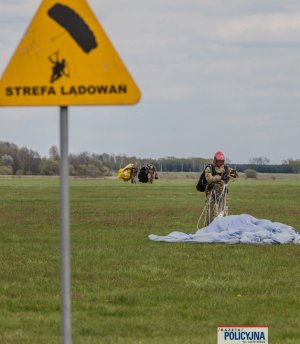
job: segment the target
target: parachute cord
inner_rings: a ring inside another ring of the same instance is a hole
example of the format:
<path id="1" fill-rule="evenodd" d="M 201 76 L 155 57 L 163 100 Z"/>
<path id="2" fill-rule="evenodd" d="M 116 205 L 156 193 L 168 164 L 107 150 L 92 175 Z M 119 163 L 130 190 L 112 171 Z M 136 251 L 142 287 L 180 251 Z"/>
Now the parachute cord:
<path id="1" fill-rule="evenodd" d="M 216 193 L 214 189 L 211 190 L 208 197 L 205 202 L 205 205 L 198 219 L 197 224 L 197 229 L 199 230 L 204 227 L 199 228 L 199 225 L 201 220 L 204 214 L 204 226 L 211 223 L 211 206 L 212 202 L 211 201 L 214 196 L 216 209 L 218 214 L 223 216 L 227 216 L 228 215 L 227 204 L 227 196 L 226 198 L 227 190 L 227 185 L 226 183 L 223 187 L 222 193 L 218 199 Z"/>
<path id="2" fill-rule="evenodd" d="M 201 220 L 204 213 L 205 213 L 205 221 L 206 219 L 206 215 L 207 217 L 206 212 L 207 205 L 206 203 L 201 214 L 197 222 L 197 228 L 198 230 L 202 228 L 199 228 L 199 224 Z"/>
<path id="3" fill-rule="evenodd" d="M 226 210 L 227 204 L 227 196 L 226 198 L 227 190 L 227 184 L 224 184 L 222 191 L 219 198 L 216 203 L 218 215 L 221 216 L 227 215 L 227 208 Z"/>
<path id="4" fill-rule="evenodd" d="M 199 226 L 200 222 L 204 214 L 204 226 L 208 223 L 210 223 L 211 204 L 212 193 L 213 192 L 211 192 L 205 202 L 205 205 L 201 214 L 199 218 L 198 219 L 197 224 L 197 228 L 198 230 L 202 228 L 204 227 L 202 227 L 199 228 Z"/>

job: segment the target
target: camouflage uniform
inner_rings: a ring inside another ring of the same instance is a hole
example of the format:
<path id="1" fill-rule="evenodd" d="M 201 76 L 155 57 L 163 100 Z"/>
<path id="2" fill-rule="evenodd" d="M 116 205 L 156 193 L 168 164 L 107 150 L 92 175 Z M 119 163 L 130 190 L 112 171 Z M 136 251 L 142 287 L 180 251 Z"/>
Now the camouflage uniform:
<path id="1" fill-rule="evenodd" d="M 227 189 L 225 194 L 222 195 L 226 182 L 222 179 L 222 175 L 226 175 L 229 180 L 230 168 L 224 166 L 224 165 L 220 167 L 214 166 L 215 170 L 215 175 L 212 175 L 211 167 L 210 165 L 205 168 L 205 177 L 208 183 L 205 191 L 206 197 L 206 201 L 205 226 L 209 225 L 218 214 L 222 211 L 224 211 L 225 215 L 228 215 L 228 198 Z"/>

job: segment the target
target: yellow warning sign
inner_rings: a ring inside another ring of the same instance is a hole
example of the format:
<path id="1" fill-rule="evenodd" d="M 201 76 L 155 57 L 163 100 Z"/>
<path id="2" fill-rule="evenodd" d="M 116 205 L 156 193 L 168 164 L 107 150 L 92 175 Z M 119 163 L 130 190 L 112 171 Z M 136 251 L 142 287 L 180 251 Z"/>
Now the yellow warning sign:
<path id="1" fill-rule="evenodd" d="M 15 52 L 0 81 L 0 106 L 28 106 L 55 105 L 59 106 L 80 105 L 99 105 L 134 104 L 138 102 L 141 95 L 138 88 L 100 24 L 85 0 L 44 0 L 38 10 Z"/>

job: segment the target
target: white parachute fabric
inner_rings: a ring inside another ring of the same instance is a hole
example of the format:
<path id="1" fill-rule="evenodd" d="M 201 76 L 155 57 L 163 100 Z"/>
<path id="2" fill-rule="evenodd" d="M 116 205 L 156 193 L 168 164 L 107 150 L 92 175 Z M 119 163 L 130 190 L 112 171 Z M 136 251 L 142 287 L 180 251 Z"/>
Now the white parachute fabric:
<path id="1" fill-rule="evenodd" d="M 218 243 L 235 244 L 239 243 L 246 244 L 286 244 L 291 243 L 296 244 L 300 244 L 300 233 L 292 227 L 281 223 L 263 219 L 257 219 L 250 215 L 243 214 L 239 215 L 232 215 L 215 219 L 210 225 L 199 230 L 193 234 L 184 233 L 175 231 L 165 236 L 160 236 L 152 234 L 148 236 L 151 241 L 174 242 L 207 243 Z"/>

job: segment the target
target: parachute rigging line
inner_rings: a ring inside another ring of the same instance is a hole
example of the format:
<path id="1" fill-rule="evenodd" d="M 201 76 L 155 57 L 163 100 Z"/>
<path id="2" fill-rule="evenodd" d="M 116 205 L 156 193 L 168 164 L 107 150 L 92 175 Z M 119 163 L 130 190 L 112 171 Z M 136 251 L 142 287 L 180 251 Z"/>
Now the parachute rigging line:
<path id="1" fill-rule="evenodd" d="M 84 20 L 72 9 L 67 6 L 57 3 L 52 8 L 48 10 L 48 15 L 68 32 L 71 36 L 82 49 L 85 53 L 89 53 L 93 49 L 97 48 L 97 43 L 94 34 Z"/>

